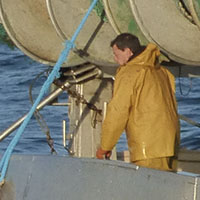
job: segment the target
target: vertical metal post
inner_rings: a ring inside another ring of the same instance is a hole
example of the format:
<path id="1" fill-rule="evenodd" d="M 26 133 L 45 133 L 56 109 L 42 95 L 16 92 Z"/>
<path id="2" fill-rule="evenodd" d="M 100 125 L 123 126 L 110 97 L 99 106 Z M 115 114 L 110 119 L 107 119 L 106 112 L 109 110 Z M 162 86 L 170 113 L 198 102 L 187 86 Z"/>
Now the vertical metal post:
<path id="1" fill-rule="evenodd" d="M 63 132 L 62 130 L 63 134 L 63 146 L 66 147 L 66 120 L 63 120 L 62 122 L 62 126 Z"/>

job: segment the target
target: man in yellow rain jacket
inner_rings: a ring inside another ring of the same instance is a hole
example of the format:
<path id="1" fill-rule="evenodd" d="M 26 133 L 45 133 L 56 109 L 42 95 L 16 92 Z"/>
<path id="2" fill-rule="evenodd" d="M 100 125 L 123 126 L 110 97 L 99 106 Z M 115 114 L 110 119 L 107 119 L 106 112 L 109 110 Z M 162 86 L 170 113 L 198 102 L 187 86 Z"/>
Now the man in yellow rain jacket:
<path id="1" fill-rule="evenodd" d="M 123 33 L 115 38 L 111 43 L 115 59 L 120 66 L 117 72 L 114 85 L 113 96 L 108 106 L 106 117 L 103 123 L 101 139 L 101 147 L 97 150 L 96 157 L 102 160 L 104 156 L 108 157 L 111 155 L 111 151 L 116 144 L 124 130 L 126 131 L 127 140 L 130 153 L 130 161 L 137 165 L 152 168 L 163 170 L 172 170 L 171 159 L 175 154 L 175 150 L 179 140 L 179 124 L 175 94 L 175 83 L 174 76 L 166 69 L 158 64 L 158 59 L 160 52 L 156 45 L 149 43 L 146 48 L 141 46 L 137 37 L 128 33 Z"/>

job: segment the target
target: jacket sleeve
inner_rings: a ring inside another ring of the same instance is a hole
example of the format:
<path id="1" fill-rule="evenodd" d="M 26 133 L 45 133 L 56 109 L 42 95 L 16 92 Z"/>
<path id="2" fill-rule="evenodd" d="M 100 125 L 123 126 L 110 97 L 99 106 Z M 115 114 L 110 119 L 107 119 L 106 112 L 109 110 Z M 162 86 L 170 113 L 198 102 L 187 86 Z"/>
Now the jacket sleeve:
<path id="1" fill-rule="evenodd" d="M 124 76 L 125 77 L 116 78 L 114 85 L 113 97 L 108 105 L 106 116 L 102 126 L 101 144 L 101 148 L 104 150 L 108 151 L 112 150 L 114 146 L 115 146 L 126 126 L 129 116 L 129 112 L 131 105 L 131 99 L 133 88 L 132 86 L 130 77 Z"/>

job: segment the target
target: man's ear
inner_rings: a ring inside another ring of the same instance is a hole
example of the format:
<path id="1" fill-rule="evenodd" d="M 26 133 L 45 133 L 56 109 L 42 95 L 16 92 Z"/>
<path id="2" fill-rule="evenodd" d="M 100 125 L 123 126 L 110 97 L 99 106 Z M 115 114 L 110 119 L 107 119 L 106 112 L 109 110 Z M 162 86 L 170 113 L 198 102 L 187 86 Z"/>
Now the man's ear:
<path id="1" fill-rule="evenodd" d="M 133 53 L 130 48 L 125 48 L 124 51 L 125 51 L 127 56 L 130 57 L 134 54 Z"/>

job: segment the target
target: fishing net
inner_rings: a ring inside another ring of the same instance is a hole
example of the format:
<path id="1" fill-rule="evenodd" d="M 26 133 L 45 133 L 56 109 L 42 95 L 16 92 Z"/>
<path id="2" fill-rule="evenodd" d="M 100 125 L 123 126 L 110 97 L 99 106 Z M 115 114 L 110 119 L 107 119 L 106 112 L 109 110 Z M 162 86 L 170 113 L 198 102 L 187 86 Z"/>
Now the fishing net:
<path id="1" fill-rule="evenodd" d="M 105 14 L 104 7 L 102 0 L 99 0 L 94 8 L 94 10 L 95 10 L 97 14 L 101 19 L 102 20 L 106 22 L 108 21 L 108 20 Z M 92 3 L 92 0 L 89 1 Z"/>
<path id="2" fill-rule="evenodd" d="M 16 46 L 14 44 L 7 34 L 2 24 L 0 24 L 0 43 L 6 44 L 8 46 L 12 49 Z"/>

